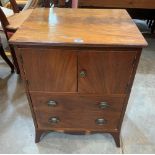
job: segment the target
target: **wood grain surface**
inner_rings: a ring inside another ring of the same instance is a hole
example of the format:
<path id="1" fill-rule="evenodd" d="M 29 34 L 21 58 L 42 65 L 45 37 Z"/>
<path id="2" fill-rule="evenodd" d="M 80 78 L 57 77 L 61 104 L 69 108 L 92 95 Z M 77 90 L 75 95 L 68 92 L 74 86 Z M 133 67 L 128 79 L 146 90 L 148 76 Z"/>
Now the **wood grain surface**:
<path id="1" fill-rule="evenodd" d="M 49 9 L 47 8 L 36 8 L 32 13 L 29 18 L 25 21 L 23 25 L 10 40 L 11 43 L 18 44 L 36 44 L 40 45 L 43 44 L 53 46 L 90 46 L 88 45 L 95 46 L 138 46 L 146 46 L 147 44 L 143 37 L 134 23 L 126 11 L 124 10 L 104 9 L 106 10 L 88 9 L 73 9 L 53 8 Z"/>
<path id="2" fill-rule="evenodd" d="M 22 53 L 21 56 L 23 60 L 23 64 L 25 72 L 26 77 L 29 82 L 29 90 L 32 91 L 37 91 L 56 92 L 76 92 L 77 90 L 77 59 L 75 51 L 62 50 L 60 49 L 55 50 L 49 49 L 44 50 L 46 49 L 32 48 L 34 49 L 28 48 L 30 49 L 20 49 L 21 53 Z"/>
<path id="3" fill-rule="evenodd" d="M 115 140 L 117 146 L 120 147 L 120 141 L 119 137 L 122 123 L 137 67 L 142 47 L 146 46 L 147 44 L 143 37 L 125 10 L 111 10 L 67 9 L 57 9 L 59 8 L 49 9 L 39 8 L 34 10 L 28 19 L 11 39 L 10 41 L 15 47 L 21 71 L 33 116 L 35 125 L 36 135 L 35 141 L 38 143 L 43 132 L 54 131 L 81 133 L 90 132 L 106 132 L 111 133 Z M 104 109 L 100 109 L 101 102 L 106 102 L 109 106 Z M 49 101 L 53 101 L 57 103 L 55 107 L 49 107 Z M 102 125 L 95 121 L 98 119 L 104 123 Z M 58 123 L 52 123 L 56 121 Z"/>
<path id="4" fill-rule="evenodd" d="M 56 129 L 61 130 L 67 131 L 70 130 L 93 131 L 97 131 L 112 130 L 117 130 L 118 122 L 120 118 L 124 100 L 124 98 L 119 97 L 115 97 L 109 96 L 110 97 L 98 96 L 81 95 L 81 96 L 70 94 L 62 94 L 58 95 L 54 94 L 50 94 L 42 93 L 44 94 L 31 93 L 32 102 L 36 116 L 38 125 L 41 130 L 45 129 L 52 130 Z M 102 125 L 97 125 L 95 121 L 95 120 L 99 118 L 104 118 L 107 122 L 106 124 Z M 53 124 L 49 122 L 49 117 L 56 117 L 60 119 L 60 122 L 56 124 Z M 110 106 L 105 109 L 100 109 L 99 105 L 101 101 L 106 101 L 109 105 Z M 48 106 L 48 104 L 47 104 L 49 100 L 53 100 L 57 102 L 57 106 L 53 107 Z"/>
<path id="5" fill-rule="evenodd" d="M 32 92 L 30 93 L 31 97 L 33 106 L 35 110 L 41 110 L 45 112 L 49 113 L 53 111 L 63 111 L 68 112 L 73 111 L 77 113 L 81 113 L 81 111 L 82 111 L 86 113 L 88 111 L 96 111 L 109 112 L 111 111 L 116 113 L 121 111 L 122 109 L 125 97 L 125 95 L 102 95 L 94 94 L 96 95 L 88 94 L 79 94 L 79 95 L 71 93 L 44 93 Z M 106 102 L 108 106 L 103 109 L 100 108 L 100 103 L 102 102 Z M 52 107 L 51 105 L 51 108 L 48 104 L 49 101 L 54 101 L 56 102 L 56 106 Z"/>
<path id="6" fill-rule="evenodd" d="M 128 86 L 128 83 L 133 66 L 134 60 L 136 55 L 136 51 L 117 51 L 113 50 L 113 51 L 109 50 L 101 52 L 94 51 L 90 50 L 91 51 L 88 50 L 84 52 L 80 52 L 78 55 L 78 92 L 83 93 L 95 93 L 112 94 L 125 94 Z M 83 78 L 80 77 L 80 71 L 84 69 L 87 75 Z"/>
<path id="7" fill-rule="evenodd" d="M 21 26 L 26 19 L 28 18 L 31 13 L 32 13 L 33 9 L 27 9 L 29 10 L 25 10 L 19 13 L 13 15 L 9 17 L 8 16 L 9 26 L 8 24 L 7 29 L 12 29 L 17 30 L 20 26 L 21 28 Z"/>

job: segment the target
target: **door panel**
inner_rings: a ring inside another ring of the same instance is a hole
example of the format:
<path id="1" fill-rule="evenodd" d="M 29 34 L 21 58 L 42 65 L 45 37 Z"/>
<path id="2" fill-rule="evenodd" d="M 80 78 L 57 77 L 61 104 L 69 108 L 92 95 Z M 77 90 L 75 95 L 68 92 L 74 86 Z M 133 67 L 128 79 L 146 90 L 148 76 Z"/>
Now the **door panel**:
<path id="1" fill-rule="evenodd" d="M 136 52 L 126 51 L 120 51 L 112 52 L 114 51 L 100 52 L 92 52 L 86 51 L 88 52 L 80 52 L 78 56 L 78 92 L 83 93 L 94 93 L 115 94 L 121 94 L 125 93 L 127 85 L 131 75 L 133 67 L 133 62 L 135 58 L 136 54 Z M 84 73 L 82 74 L 83 71 Z"/>
<path id="2" fill-rule="evenodd" d="M 32 49 L 26 48 L 28 49 L 21 49 L 22 56 L 24 69 L 25 69 L 25 73 L 26 77 L 29 82 L 29 90 L 32 91 L 63 92 L 73 92 L 77 91 L 77 57 L 76 53 L 77 52 L 58 49 L 48 49 L 30 48 Z"/>

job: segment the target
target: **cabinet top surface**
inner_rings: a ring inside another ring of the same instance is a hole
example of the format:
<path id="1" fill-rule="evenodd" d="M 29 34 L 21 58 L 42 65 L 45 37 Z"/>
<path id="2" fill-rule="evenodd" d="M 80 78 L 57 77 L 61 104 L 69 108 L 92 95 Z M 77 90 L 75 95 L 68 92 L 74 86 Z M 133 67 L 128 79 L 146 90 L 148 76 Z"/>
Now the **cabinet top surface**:
<path id="1" fill-rule="evenodd" d="M 126 11 L 122 9 L 82 9 L 74 9 L 52 8 L 51 9 L 45 8 L 35 8 L 29 17 L 22 25 L 13 36 L 10 40 L 11 43 L 19 45 L 42 44 L 54 46 L 125 46 L 142 47 L 147 45 L 145 40 L 132 20 Z"/>

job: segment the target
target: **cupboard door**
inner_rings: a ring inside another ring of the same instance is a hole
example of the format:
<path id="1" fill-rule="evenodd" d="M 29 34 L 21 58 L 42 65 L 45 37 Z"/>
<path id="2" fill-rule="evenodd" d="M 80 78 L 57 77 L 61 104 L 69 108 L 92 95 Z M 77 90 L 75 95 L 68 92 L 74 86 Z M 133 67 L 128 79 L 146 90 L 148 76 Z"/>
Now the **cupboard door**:
<path id="1" fill-rule="evenodd" d="M 20 49 L 23 62 L 23 66 L 26 78 L 28 80 L 29 90 L 32 91 L 38 91 L 57 92 L 73 92 L 77 91 L 77 57 L 76 53 L 77 52 L 58 49 L 51 49 L 31 48 Z"/>
<path id="2" fill-rule="evenodd" d="M 130 77 L 131 79 L 131 75 L 133 68 L 133 63 L 135 59 L 136 54 L 136 50 L 135 52 L 129 51 L 118 51 L 96 52 L 88 51 L 86 52 L 80 52 L 78 56 L 78 92 L 81 93 L 94 93 L 115 94 L 121 94 L 125 93 Z"/>

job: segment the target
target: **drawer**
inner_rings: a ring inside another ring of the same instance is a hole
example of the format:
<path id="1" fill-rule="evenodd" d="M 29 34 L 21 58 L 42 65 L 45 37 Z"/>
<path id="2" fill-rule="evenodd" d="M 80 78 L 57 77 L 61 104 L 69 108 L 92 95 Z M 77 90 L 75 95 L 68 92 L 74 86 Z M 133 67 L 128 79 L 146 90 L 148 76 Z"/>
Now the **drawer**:
<path id="1" fill-rule="evenodd" d="M 37 110 L 41 109 L 40 110 L 48 112 L 57 111 L 67 111 L 78 112 L 97 111 L 119 112 L 122 110 L 124 99 L 124 97 L 104 96 L 99 96 L 81 95 L 70 94 L 66 95 L 48 94 L 42 93 L 44 94 L 31 93 L 31 97 L 34 109 Z"/>
<path id="2" fill-rule="evenodd" d="M 33 106 L 36 116 L 38 127 L 42 129 L 51 130 L 83 130 L 100 131 L 113 129 L 117 129 L 123 105 L 124 97 L 95 96 L 85 95 L 77 95 L 73 94 L 67 95 L 45 94 L 43 94 L 31 93 L 31 97 Z"/>
<path id="3" fill-rule="evenodd" d="M 117 129 L 120 117 L 120 113 L 105 113 L 100 111 L 98 112 L 88 111 L 85 113 L 81 112 L 63 111 L 54 111 L 49 113 L 41 111 L 42 110 L 37 110 L 36 112 L 35 110 L 37 122 L 39 128 L 45 130 L 50 130 L 77 131 L 102 131 L 115 130 Z"/>

